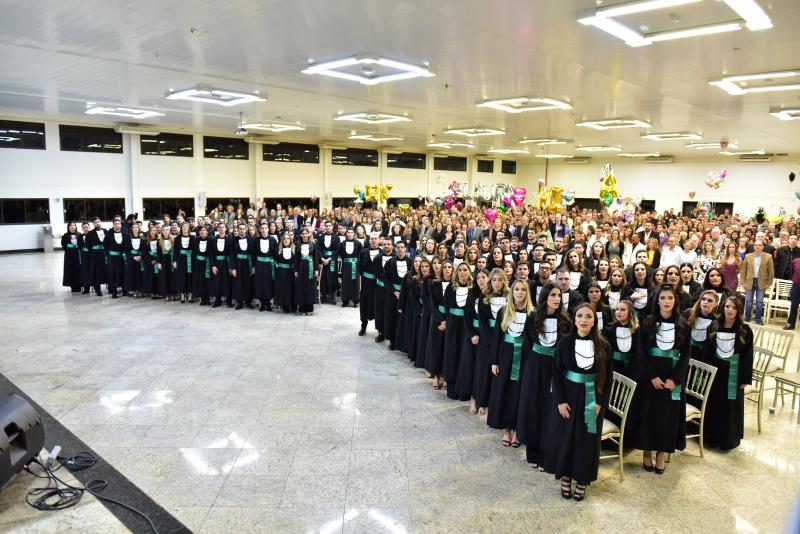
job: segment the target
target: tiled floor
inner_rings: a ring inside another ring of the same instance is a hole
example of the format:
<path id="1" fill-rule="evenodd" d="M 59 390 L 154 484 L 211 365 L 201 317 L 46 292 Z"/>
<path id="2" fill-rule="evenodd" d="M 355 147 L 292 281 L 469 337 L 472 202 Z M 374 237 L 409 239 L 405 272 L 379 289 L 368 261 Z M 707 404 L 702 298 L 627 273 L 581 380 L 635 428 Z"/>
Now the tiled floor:
<path id="1" fill-rule="evenodd" d="M 323 306 L 311 318 L 147 301 L 74 296 L 60 287 L 61 254 L 0 255 L 0 300 L 7 322 L 0 368 L 13 381 L 195 532 L 533 532 L 537 531 L 718 532 L 781 532 L 800 483 L 800 428 L 790 407 L 779 408 L 773 417 L 764 410 L 764 433 L 756 433 L 754 414 L 746 417 L 746 439 L 740 448 L 724 455 L 710 450 L 702 460 L 695 442 L 674 457 L 664 477 L 642 472 L 638 452 L 627 455 L 625 482 L 619 482 L 613 459 L 604 464 L 584 503 L 561 500 L 556 482 L 548 475 L 532 472 L 524 463 L 524 451 L 501 448 L 500 437 L 467 412 L 467 405 L 445 399 L 404 356 L 372 342 L 372 335 L 357 337 L 357 309 Z M 81 524 L 82 517 L 75 511 L 61 516 L 63 528 Z"/>

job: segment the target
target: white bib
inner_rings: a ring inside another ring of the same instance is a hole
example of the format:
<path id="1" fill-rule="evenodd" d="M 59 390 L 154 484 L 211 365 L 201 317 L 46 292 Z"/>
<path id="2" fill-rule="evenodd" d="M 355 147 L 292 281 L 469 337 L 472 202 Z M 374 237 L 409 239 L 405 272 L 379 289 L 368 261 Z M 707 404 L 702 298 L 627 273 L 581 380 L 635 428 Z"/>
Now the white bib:
<path id="1" fill-rule="evenodd" d="M 698 317 L 695 322 L 694 326 L 691 333 L 692 340 L 699 342 L 704 342 L 707 337 L 707 332 L 708 326 L 712 323 L 711 319 L 706 318 Z"/>
<path id="2" fill-rule="evenodd" d="M 550 275 L 549 279 L 551 282 L 555 282 L 556 276 L 556 274 L 554 273 Z"/>
<path id="3" fill-rule="evenodd" d="M 442 294 L 443 296 L 446 290 L 449 285 L 449 282 L 444 281 L 440 284 L 442 284 Z"/>
<path id="4" fill-rule="evenodd" d="M 540 332 L 538 336 L 539 344 L 545 347 L 551 347 L 556 344 L 558 327 L 556 318 L 545 318 L 543 328 L 543 332 Z"/>
<path id="5" fill-rule="evenodd" d="M 570 290 L 575 290 L 579 287 L 582 276 L 582 272 L 576 272 L 570 271 Z"/>
<path id="6" fill-rule="evenodd" d="M 392 238 L 395 245 L 402 240 L 402 236 L 396 235 L 395 234 Z"/>
<path id="7" fill-rule="evenodd" d="M 218 251 L 219 252 L 223 252 L 225 247 L 225 240 L 219 237 L 216 241 L 216 247 Z"/>
<path id="8" fill-rule="evenodd" d="M 734 353 L 736 334 L 733 332 L 718 332 L 716 336 L 716 355 L 722 359 L 729 360 Z"/>
<path id="9" fill-rule="evenodd" d="M 616 336 L 617 346 L 620 352 L 626 353 L 630 352 L 632 344 L 632 334 L 629 327 L 616 327 Z"/>
<path id="10" fill-rule="evenodd" d="M 424 256 L 428 261 L 432 261 L 434 257 L 434 255 L 430 254 L 425 254 Z"/>
<path id="11" fill-rule="evenodd" d="M 670 350 L 674 347 L 675 335 L 675 325 L 672 323 L 667 323 L 659 322 L 656 337 L 657 347 L 663 350 Z"/>
<path id="12" fill-rule="evenodd" d="M 613 310 L 615 310 L 620 300 L 621 293 L 618 291 L 610 291 L 607 293 L 608 297 L 608 301 L 609 307 Z"/>
<path id="13" fill-rule="evenodd" d="M 354 250 L 354 246 L 355 242 L 353 241 L 346 241 L 345 244 L 345 253 L 348 255 L 352 255 L 352 254 Z"/>
<path id="14" fill-rule="evenodd" d="M 266 239 L 263 238 L 259 240 L 259 247 L 261 254 L 265 254 L 269 253 L 270 249 L 270 243 L 271 239 L 270 238 L 266 238 Z"/>
<path id="15" fill-rule="evenodd" d="M 689 285 L 682 285 L 682 287 L 683 291 L 687 294 L 690 294 L 690 289 Z"/>
<path id="16" fill-rule="evenodd" d="M 158 242 L 155 240 L 149 242 L 150 249 L 151 253 L 155 253 L 157 250 Z"/>
<path id="17" fill-rule="evenodd" d="M 380 250 L 376 249 L 370 249 L 369 253 L 370 259 L 370 260 L 374 260 L 374 259 L 380 252 Z"/>
<path id="18" fill-rule="evenodd" d="M 329 235 L 325 234 L 323 242 L 324 242 L 324 246 L 325 248 L 329 248 L 331 243 L 332 237 L 332 235 Z"/>
<path id="19" fill-rule="evenodd" d="M 408 269 L 408 265 L 406 261 L 404 260 L 398 260 L 396 266 L 397 264 L 397 271 L 398 275 L 401 279 L 405 277 L 407 273 Z"/>
<path id="20" fill-rule="evenodd" d="M 537 303 L 538 302 L 541 292 L 543 286 L 540 285 L 536 287 L 536 293 L 535 297 Z"/>
<path id="21" fill-rule="evenodd" d="M 114 240 L 116 244 L 121 244 L 123 239 L 123 236 L 121 232 L 113 232 L 113 234 Z"/>
<path id="22" fill-rule="evenodd" d="M 308 244 L 301 244 L 300 247 L 300 254 L 304 256 L 305 256 L 309 255 L 310 245 Z"/>
<path id="23" fill-rule="evenodd" d="M 633 293 L 640 293 L 644 295 L 644 298 L 639 299 L 633 301 L 635 309 L 643 309 L 647 306 L 647 302 L 648 288 L 635 288 Z"/>
<path id="24" fill-rule="evenodd" d="M 457 268 L 464 260 L 460 258 L 454 256 L 453 263 L 454 268 Z"/>
<path id="25" fill-rule="evenodd" d="M 363 246 L 365 245 L 366 239 L 364 238 L 355 238 L 356 242 L 357 241 Z"/>
<path id="26" fill-rule="evenodd" d="M 517 311 L 513 319 L 508 325 L 508 329 L 507 333 L 513 337 L 519 337 L 524 330 L 525 325 L 527 318 L 527 314 L 524 312 Z"/>
<path id="27" fill-rule="evenodd" d="M 131 241 L 132 249 L 137 251 L 140 247 L 141 242 L 141 238 L 133 238 L 132 236 Z"/>
<path id="28" fill-rule="evenodd" d="M 245 251 L 247 250 L 248 243 L 246 238 L 240 238 L 238 241 L 238 245 L 239 243 L 240 250 Z"/>
<path id="29" fill-rule="evenodd" d="M 556 255 L 557 259 L 556 264 L 559 265 L 561 265 L 562 261 L 562 257 L 564 257 L 560 254 L 558 254 Z"/>
<path id="30" fill-rule="evenodd" d="M 98 238 L 101 243 L 105 240 L 105 231 L 103 230 L 97 230 L 97 234 Z"/>
<path id="31" fill-rule="evenodd" d="M 77 243 L 77 236 L 75 235 L 70 235 L 70 240 L 71 244 L 76 245 Z"/>
<path id="32" fill-rule="evenodd" d="M 386 263 L 393 257 L 391 255 L 387 256 L 388 255 L 383 255 L 381 259 L 382 259 L 382 267 L 385 267 Z"/>
<path id="33" fill-rule="evenodd" d="M 605 290 L 609 282 L 606 279 L 605 281 L 601 280 L 597 280 L 597 284 L 599 285 L 602 290 Z"/>
<path id="34" fill-rule="evenodd" d="M 505 260 L 508 261 L 513 261 L 513 255 L 511 254 L 506 254 L 504 257 Z"/>
<path id="35" fill-rule="evenodd" d="M 506 305 L 507 301 L 506 297 L 498 296 L 490 298 L 490 305 L 492 316 L 495 320 L 500 309 Z"/>
<path id="36" fill-rule="evenodd" d="M 469 288 L 465 287 L 459 287 L 455 290 L 456 302 L 458 307 L 462 308 L 466 305 L 467 297 L 469 292 Z"/>
<path id="37" fill-rule="evenodd" d="M 282 250 L 282 255 L 285 260 L 287 260 L 291 259 L 291 249 L 288 247 L 287 247 Z"/>
<path id="38" fill-rule="evenodd" d="M 205 253 L 206 252 L 208 243 L 207 240 L 200 240 L 198 243 L 198 248 L 201 253 Z"/>
<path id="39" fill-rule="evenodd" d="M 540 265 L 540 262 L 538 262 L 533 264 L 533 271 L 534 275 L 538 273 Z"/>
<path id="40" fill-rule="evenodd" d="M 569 299 L 570 295 L 568 291 L 562 291 L 562 304 L 565 309 L 567 309 L 569 305 Z"/>
<path id="41" fill-rule="evenodd" d="M 575 339 L 575 359 L 578 367 L 585 370 L 591 368 L 594 363 L 594 344 L 592 340 Z"/>
<path id="42" fill-rule="evenodd" d="M 163 249 L 165 252 L 169 252 L 171 250 L 172 244 L 169 240 L 164 240 L 163 245 Z"/>
<path id="43" fill-rule="evenodd" d="M 602 330 L 604 326 L 604 323 L 603 314 L 599 312 L 596 312 L 597 326 L 597 330 Z"/>
<path id="44" fill-rule="evenodd" d="M 188 248 L 190 240 L 190 237 L 183 237 L 182 235 L 181 240 L 181 245 L 184 249 Z"/>

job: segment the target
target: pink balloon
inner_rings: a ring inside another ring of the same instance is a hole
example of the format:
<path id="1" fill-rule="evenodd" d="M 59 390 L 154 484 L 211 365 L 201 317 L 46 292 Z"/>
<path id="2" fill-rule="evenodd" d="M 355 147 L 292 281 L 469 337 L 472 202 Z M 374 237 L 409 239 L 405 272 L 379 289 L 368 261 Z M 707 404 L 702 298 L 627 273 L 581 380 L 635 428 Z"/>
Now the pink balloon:
<path id="1" fill-rule="evenodd" d="M 509 207 L 511 207 L 511 200 L 509 197 L 505 196 L 502 199 L 503 205 L 508 208 Z"/>
<path id="2" fill-rule="evenodd" d="M 462 210 L 463 208 L 464 207 L 462 202 L 460 200 L 456 205 L 457 210 Z"/>
<path id="3" fill-rule="evenodd" d="M 493 223 L 497 217 L 499 212 L 495 209 L 485 209 L 484 211 L 484 215 L 487 220 L 491 223 Z"/>
<path id="4" fill-rule="evenodd" d="M 525 196 L 524 194 L 519 194 L 515 192 L 512 196 L 512 198 L 514 202 L 517 206 L 521 206 L 524 204 Z"/>
<path id="5" fill-rule="evenodd" d="M 724 179 L 727 177 L 728 171 L 725 169 L 724 169 L 719 173 L 720 178 Z"/>
<path id="6" fill-rule="evenodd" d="M 453 206 L 455 202 L 454 201 L 452 197 L 451 197 L 444 199 L 444 206 L 446 210 L 450 210 Z"/>
<path id="7" fill-rule="evenodd" d="M 688 194 L 690 199 L 694 199 L 696 195 L 696 191 L 694 190 L 690 190 Z"/>
<path id="8" fill-rule="evenodd" d="M 513 190 L 514 195 L 519 195 L 523 197 L 524 198 L 528 190 L 524 187 L 515 187 Z"/>

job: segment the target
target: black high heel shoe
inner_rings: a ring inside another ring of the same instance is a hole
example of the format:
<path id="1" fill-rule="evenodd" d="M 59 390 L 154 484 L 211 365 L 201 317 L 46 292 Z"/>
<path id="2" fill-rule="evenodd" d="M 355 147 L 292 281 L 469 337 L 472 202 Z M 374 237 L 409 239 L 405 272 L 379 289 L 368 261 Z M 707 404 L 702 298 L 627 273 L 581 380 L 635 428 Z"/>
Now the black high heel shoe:
<path id="1" fill-rule="evenodd" d="M 642 465 L 643 469 L 647 472 L 653 472 L 654 470 L 654 466 L 652 465 L 646 465 L 643 461 Z"/>
<path id="2" fill-rule="evenodd" d="M 568 499 L 572 498 L 572 479 L 561 479 L 561 495 L 564 499 Z"/>

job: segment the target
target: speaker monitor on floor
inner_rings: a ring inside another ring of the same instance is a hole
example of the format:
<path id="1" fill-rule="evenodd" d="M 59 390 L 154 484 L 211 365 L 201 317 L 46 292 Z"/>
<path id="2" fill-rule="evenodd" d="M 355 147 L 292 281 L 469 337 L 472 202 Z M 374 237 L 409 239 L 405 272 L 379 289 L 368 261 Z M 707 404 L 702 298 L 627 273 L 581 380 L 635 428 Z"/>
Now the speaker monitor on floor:
<path id="1" fill-rule="evenodd" d="M 11 481 L 41 450 L 44 445 L 44 429 L 39 415 L 36 410 L 27 400 L 16 394 L 12 394 L 0 401 L 0 490 L 6 487 Z"/>

